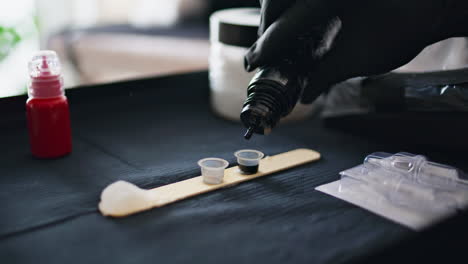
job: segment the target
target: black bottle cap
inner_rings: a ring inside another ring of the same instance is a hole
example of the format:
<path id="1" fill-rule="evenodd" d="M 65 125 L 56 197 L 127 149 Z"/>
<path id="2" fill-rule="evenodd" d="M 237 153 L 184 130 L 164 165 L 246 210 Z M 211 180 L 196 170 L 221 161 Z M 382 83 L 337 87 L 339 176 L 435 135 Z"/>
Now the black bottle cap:
<path id="1" fill-rule="evenodd" d="M 260 10 L 257 8 L 237 8 L 235 9 L 230 9 L 219 11 L 213 14 L 211 18 L 212 27 L 216 25 L 212 23 L 217 24 L 217 33 L 212 31 L 212 34 L 218 34 L 212 37 L 217 41 L 229 45 L 247 48 L 254 44 L 258 37 L 258 30 L 260 18 Z"/>

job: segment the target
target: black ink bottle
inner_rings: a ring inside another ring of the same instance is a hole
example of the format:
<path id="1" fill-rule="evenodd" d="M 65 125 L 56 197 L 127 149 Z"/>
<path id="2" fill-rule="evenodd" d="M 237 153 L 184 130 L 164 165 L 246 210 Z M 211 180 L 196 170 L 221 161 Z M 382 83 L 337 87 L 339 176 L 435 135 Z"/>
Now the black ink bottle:
<path id="1" fill-rule="evenodd" d="M 248 95 L 243 107 L 240 117 L 243 124 L 248 130 L 244 136 L 247 140 L 255 133 L 265 135 L 269 133 L 277 124 L 281 118 L 286 116 L 293 110 L 299 99 L 302 91 L 298 74 L 294 72 L 293 67 L 284 66 L 282 67 L 268 67 L 259 69 L 253 78 L 248 87 L 247 93 Z"/>

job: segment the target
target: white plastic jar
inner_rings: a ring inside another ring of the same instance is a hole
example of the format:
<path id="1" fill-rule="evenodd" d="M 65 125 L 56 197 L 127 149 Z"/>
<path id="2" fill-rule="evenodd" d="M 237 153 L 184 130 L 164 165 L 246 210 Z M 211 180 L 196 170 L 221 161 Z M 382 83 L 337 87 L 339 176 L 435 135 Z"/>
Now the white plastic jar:
<path id="1" fill-rule="evenodd" d="M 255 72 L 248 73 L 244 69 L 244 56 L 251 45 L 256 41 L 258 29 L 260 22 L 260 9 L 256 8 L 235 8 L 223 10 L 213 13 L 210 19 L 210 39 L 211 43 L 209 72 L 211 95 L 211 102 L 213 110 L 222 117 L 231 120 L 240 121 L 240 113 L 247 95 L 247 87 Z M 314 104 L 308 105 L 303 105 L 298 103 L 293 111 L 285 120 L 293 120 L 304 119 L 313 113 L 314 108 Z"/>

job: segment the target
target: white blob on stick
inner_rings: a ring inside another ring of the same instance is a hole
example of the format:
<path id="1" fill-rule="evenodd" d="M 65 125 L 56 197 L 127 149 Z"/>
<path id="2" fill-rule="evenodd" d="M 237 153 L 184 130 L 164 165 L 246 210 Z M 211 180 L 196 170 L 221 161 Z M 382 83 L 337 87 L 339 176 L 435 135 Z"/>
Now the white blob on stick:
<path id="1" fill-rule="evenodd" d="M 104 189 L 101 195 L 101 202 L 99 205 L 99 209 L 103 215 L 126 215 L 138 209 L 147 207 L 152 202 L 151 195 L 149 192 L 138 187 L 128 182 L 122 181 L 117 181 Z"/>

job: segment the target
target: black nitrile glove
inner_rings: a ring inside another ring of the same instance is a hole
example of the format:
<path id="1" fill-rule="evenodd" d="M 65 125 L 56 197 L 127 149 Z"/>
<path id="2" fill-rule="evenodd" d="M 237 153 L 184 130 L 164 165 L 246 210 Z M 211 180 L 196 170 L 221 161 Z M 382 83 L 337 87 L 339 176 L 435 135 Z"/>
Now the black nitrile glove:
<path id="1" fill-rule="evenodd" d="M 276 66 L 286 59 L 294 61 L 305 82 L 304 90 L 301 101 L 309 104 L 332 85 L 353 77 L 382 74 L 397 68 L 409 62 L 426 46 L 447 38 L 457 36 L 468 36 L 468 0 L 299 0 L 262 0 L 261 5 L 262 18 L 259 30 L 260 39 L 250 48 L 245 57 L 246 70 L 251 71 L 262 66 Z"/>

